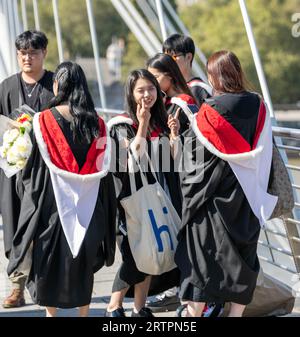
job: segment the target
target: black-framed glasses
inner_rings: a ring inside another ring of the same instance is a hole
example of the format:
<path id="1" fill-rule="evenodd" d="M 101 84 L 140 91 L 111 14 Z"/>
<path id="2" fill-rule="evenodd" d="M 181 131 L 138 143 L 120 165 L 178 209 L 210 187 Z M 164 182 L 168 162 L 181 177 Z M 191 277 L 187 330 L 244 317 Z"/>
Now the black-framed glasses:
<path id="1" fill-rule="evenodd" d="M 41 53 L 42 49 L 35 49 L 31 50 L 19 50 L 17 51 L 17 55 L 21 57 L 26 57 L 27 54 L 29 56 L 27 57 L 34 58 L 36 57 Z"/>

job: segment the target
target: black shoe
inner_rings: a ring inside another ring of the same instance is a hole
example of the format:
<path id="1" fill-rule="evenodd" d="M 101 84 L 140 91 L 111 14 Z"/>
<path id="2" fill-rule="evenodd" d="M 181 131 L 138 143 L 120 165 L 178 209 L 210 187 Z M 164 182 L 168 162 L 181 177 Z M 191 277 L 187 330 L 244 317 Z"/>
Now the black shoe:
<path id="1" fill-rule="evenodd" d="M 131 317 L 155 317 L 152 313 L 152 311 L 148 308 L 144 307 L 137 313 L 136 313 L 133 311 L 132 310 Z"/>
<path id="2" fill-rule="evenodd" d="M 174 317 L 186 317 L 187 304 L 182 304 L 184 305 L 180 305 L 176 310 L 176 316 Z"/>
<path id="3" fill-rule="evenodd" d="M 123 307 L 119 308 L 118 308 L 110 312 L 106 311 L 105 313 L 105 317 L 126 317 L 125 312 Z"/>
<path id="4" fill-rule="evenodd" d="M 155 300 L 147 302 L 147 307 L 151 309 L 154 312 L 160 312 L 175 311 L 181 303 L 179 298 L 177 295 L 170 297 L 168 297 L 164 294 L 161 295 L 156 297 Z"/>

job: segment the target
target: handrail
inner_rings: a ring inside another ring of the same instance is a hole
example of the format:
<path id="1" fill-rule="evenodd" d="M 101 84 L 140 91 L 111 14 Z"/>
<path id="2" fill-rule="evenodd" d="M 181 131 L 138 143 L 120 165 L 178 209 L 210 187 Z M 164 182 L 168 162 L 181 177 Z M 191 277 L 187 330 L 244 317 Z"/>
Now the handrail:
<path id="1" fill-rule="evenodd" d="M 260 260 L 262 260 L 279 268 L 289 272 L 293 274 L 297 273 L 298 272 L 294 269 L 292 269 L 285 265 L 274 262 L 267 258 L 263 256 L 259 255 Z"/>
<path id="2" fill-rule="evenodd" d="M 289 128 L 276 126 L 273 126 L 272 129 L 274 135 L 279 137 L 299 139 L 300 141 L 300 129 Z"/>
<path id="3" fill-rule="evenodd" d="M 277 147 L 280 149 L 288 150 L 293 151 L 299 151 L 299 147 L 284 145 L 278 145 L 277 143 Z"/>
<path id="4" fill-rule="evenodd" d="M 292 257 L 294 255 L 291 252 L 281 248 L 262 241 L 263 240 L 259 240 L 258 243 L 263 246 L 268 248 L 272 248 L 271 249 L 281 253 Z M 300 258 L 299 256 L 295 256 L 295 258 Z"/>
<path id="5" fill-rule="evenodd" d="M 122 114 L 126 111 L 121 110 L 105 108 L 106 109 L 102 108 L 96 107 L 96 110 L 99 115 L 108 115 L 110 117 L 116 116 L 120 114 Z"/>
<path id="6" fill-rule="evenodd" d="M 277 126 L 272 126 L 272 131 L 274 136 L 278 137 L 299 139 L 300 141 L 300 129 L 289 128 Z M 124 113 L 124 110 L 110 109 L 105 109 L 98 107 L 95 109 L 100 113 L 117 114 L 115 115 L 119 114 Z M 300 147 L 299 145 L 299 149 L 300 151 Z"/>

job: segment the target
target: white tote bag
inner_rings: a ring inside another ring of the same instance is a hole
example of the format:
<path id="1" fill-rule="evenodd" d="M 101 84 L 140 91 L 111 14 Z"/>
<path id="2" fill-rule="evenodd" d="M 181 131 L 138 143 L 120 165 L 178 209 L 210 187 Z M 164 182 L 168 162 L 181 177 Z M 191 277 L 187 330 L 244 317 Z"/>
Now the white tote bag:
<path id="1" fill-rule="evenodd" d="M 142 187 L 137 191 L 134 174 L 129 172 L 131 191 L 131 195 L 125 198 L 120 201 L 125 211 L 129 245 L 138 270 L 151 275 L 159 275 L 175 268 L 174 256 L 177 245 L 177 234 L 181 225 L 181 220 L 170 200 L 161 186 L 157 181 L 153 184 L 149 184 L 139 164 L 137 163 L 140 170 L 142 183 Z M 134 162 L 133 155 L 129 155 L 129 162 Z M 150 159 L 149 162 L 153 176 L 155 175 Z"/>

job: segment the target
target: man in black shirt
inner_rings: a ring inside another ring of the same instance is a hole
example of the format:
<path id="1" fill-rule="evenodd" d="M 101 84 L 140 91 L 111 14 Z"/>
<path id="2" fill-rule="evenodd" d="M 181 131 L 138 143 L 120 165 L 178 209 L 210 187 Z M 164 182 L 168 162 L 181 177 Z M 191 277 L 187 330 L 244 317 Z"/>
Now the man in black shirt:
<path id="1" fill-rule="evenodd" d="M 48 40 L 45 33 L 33 30 L 29 30 L 24 32 L 17 37 L 15 43 L 17 51 L 17 57 L 21 72 L 13 75 L 3 81 L 0 85 L 0 114 L 13 118 L 14 114 L 14 110 L 24 104 L 26 104 L 36 112 L 44 110 L 53 96 L 52 83 L 53 73 L 48 71 L 43 68 L 44 61 L 47 54 L 47 48 Z M 17 191 L 17 180 L 15 176 L 8 179 L 2 170 L 0 172 L 0 210 L 2 214 L 4 237 L 4 245 L 6 257 L 9 258 L 13 238 L 17 228 L 20 209 L 20 201 L 22 197 Z M 3 307 L 8 308 L 19 307 L 25 305 L 24 294 L 25 284 L 27 276 L 25 270 L 14 273 L 10 278 L 13 289 L 12 294 L 4 300 Z"/>

